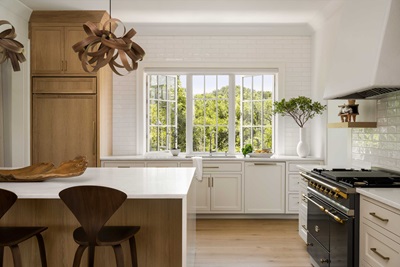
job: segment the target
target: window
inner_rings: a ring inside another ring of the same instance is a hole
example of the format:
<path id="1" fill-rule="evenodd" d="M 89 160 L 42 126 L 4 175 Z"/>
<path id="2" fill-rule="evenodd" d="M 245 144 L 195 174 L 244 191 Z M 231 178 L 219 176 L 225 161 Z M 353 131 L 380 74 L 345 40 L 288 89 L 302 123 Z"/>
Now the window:
<path id="1" fill-rule="evenodd" d="M 179 73 L 172 75 L 166 75 L 162 73 L 147 74 L 147 151 L 159 151 L 168 150 L 176 146 L 180 148 L 182 152 L 236 152 L 240 152 L 242 147 L 246 144 L 252 144 L 254 149 L 273 148 L 273 141 L 274 125 L 272 113 L 272 105 L 276 88 L 277 72 L 250 75 L 213 73 Z"/>

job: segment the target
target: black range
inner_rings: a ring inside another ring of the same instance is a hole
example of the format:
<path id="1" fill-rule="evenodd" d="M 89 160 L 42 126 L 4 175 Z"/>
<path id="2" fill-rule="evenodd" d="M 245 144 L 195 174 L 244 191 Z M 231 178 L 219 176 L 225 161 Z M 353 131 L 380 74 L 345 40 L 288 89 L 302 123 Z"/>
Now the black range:
<path id="1" fill-rule="evenodd" d="M 359 246 L 359 197 L 356 191 L 356 187 L 400 187 L 400 174 L 381 169 L 368 170 L 364 169 L 359 170 L 342 168 L 332 169 L 317 168 L 310 171 L 300 173 L 308 182 L 307 195 L 302 196 L 308 202 L 307 225 L 308 232 L 307 239 L 307 249 L 311 257 L 322 267 L 326 266 L 333 267 L 348 267 L 359 266 L 359 258 L 358 254 Z"/>

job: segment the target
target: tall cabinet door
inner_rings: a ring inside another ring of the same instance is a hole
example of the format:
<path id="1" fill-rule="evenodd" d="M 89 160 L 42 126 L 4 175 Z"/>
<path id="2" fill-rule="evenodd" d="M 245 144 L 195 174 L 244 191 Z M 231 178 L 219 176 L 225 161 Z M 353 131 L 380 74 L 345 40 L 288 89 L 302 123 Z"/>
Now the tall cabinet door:
<path id="1" fill-rule="evenodd" d="M 64 27 L 33 27 L 31 34 L 32 35 L 31 42 L 31 70 L 32 74 L 55 74 L 62 73 L 63 69 L 64 55 Z"/>
<path id="2" fill-rule="evenodd" d="M 32 163 L 47 162 L 52 162 L 57 166 L 64 161 L 70 160 L 79 155 L 86 156 L 88 162 L 88 166 L 96 166 L 96 95 L 91 95 L 34 94 L 32 102 Z"/>
<path id="3" fill-rule="evenodd" d="M 64 72 L 67 74 L 88 74 L 83 70 L 81 61 L 79 59 L 78 54 L 72 48 L 73 45 L 80 41 L 84 40 L 87 36 L 82 26 L 77 27 L 65 27 L 65 61 Z"/>

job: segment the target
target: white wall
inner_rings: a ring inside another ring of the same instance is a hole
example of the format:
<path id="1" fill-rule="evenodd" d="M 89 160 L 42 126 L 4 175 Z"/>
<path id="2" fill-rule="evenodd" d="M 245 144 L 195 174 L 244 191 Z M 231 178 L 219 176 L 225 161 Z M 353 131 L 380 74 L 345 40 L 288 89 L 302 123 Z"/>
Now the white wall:
<path id="1" fill-rule="evenodd" d="M 284 66 L 285 70 L 284 93 L 283 97 L 288 98 L 296 97 L 300 95 L 311 96 L 311 31 L 297 27 L 297 36 L 292 29 L 288 30 L 278 27 L 280 35 L 277 35 L 277 31 L 270 27 L 257 27 L 257 31 L 250 34 L 236 26 L 218 28 L 209 24 L 208 31 L 191 26 L 181 27 L 177 30 L 175 35 L 169 27 L 168 32 L 150 31 L 153 35 L 146 35 L 137 30 L 139 34 L 134 40 L 147 51 L 143 63 L 151 63 L 153 67 L 158 64 L 172 66 L 177 63 L 190 65 L 201 63 L 217 66 L 222 65 L 240 66 L 242 64 L 248 66 L 252 64 L 257 65 L 270 65 L 275 63 Z M 141 130 L 143 126 L 138 124 L 135 103 L 138 93 L 136 72 L 124 77 L 114 77 L 113 113 L 113 155 L 128 155 L 137 154 L 139 150 L 137 143 L 144 140 L 137 140 L 137 129 Z M 295 155 L 299 135 L 298 128 L 291 118 L 284 118 L 284 132 L 279 134 L 283 135 L 285 141 L 284 146 L 281 150 L 284 155 Z M 139 110 L 139 116 L 143 116 L 143 111 Z M 311 141 L 311 135 L 308 135 L 308 140 Z"/>
<path id="2" fill-rule="evenodd" d="M 18 1 L 12 0 L 2 0 L 0 3 L 0 19 L 7 20 L 14 26 L 17 35 L 16 39 L 24 45 L 26 51 L 24 54 L 28 61 L 21 64 L 21 71 L 17 72 L 13 72 L 10 62 L 3 63 L 1 72 L 3 85 L 4 123 L 4 134 L 3 132 L 5 156 L 4 165 L 7 167 L 16 167 L 30 165 L 30 90 L 29 75 L 30 71 L 29 66 L 29 57 L 28 23 L 31 10 Z M 2 27 L 1 30 L 7 29 L 6 27 Z"/>
<path id="3" fill-rule="evenodd" d="M 324 18 L 319 20 L 314 26 L 316 30 L 313 39 L 313 83 L 312 94 L 313 98 L 328 106 L 327 112 L 322 116 L 316 117 L 312 123 L 312 130 L 315 134 L 314 142 L 315 142 L 313 154 L 320 155 L 326 159 L 326 164 L 338 166 L 342 164 L 346 165 L 350 157 L 350 136 L 347 130 L 339 129 L 327 129 L 327 123 L 332 118 L 337 119 L 337 103 L 334 101 L 326 101 L 322 99 L 326 85 L 326 81 L 329 75 L 331 63 L 334 59 L 332 55 L 335 48 L 336 38 L 341 16 L 341 3 L 338 2 L 327 11 Z"/>

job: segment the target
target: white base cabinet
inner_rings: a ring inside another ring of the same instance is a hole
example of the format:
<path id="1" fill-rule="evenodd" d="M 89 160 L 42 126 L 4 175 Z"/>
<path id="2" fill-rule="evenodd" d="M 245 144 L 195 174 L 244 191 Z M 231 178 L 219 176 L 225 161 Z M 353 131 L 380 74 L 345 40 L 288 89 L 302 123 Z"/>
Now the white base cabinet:
<path id="1" fill-rule="evenodd" d="M 239 174 L 220 174 L 212 173 L 203 175 L 203 181 L 197 183 L 196 192 L 196 205 L 198 213 L 208 213 L 212 212 L 225 213 L 242 213 L 242 176 Z"/>
<path id="2" fill-rule="evenodd" d="M 364 196 L 360 196 L 360 260 L 361 266 L 372 267 L 396 267 L 400 266 L 400 230 L 399 226 L 400 220 L 400 210 L 395 209 L 387 205 Z"/>
<path id="3" fill-rule="evenodd" d="M 241 162 L 215 162 L 203 161 L 203 181 L 196 183 L 196 201 L 197 213 L 243 213 L 243 201 L 242 197 L 243 193 L 242 164 Z"/>
<path id="4" fill-rule="evenodd" d="M 245 163 L 245 208 L 245 213 L 280 214 L 285 213 L 285 163 L 273 162 L 263 162 L 258 162 Z"/>

